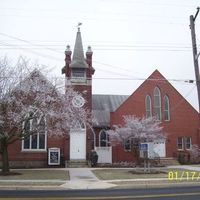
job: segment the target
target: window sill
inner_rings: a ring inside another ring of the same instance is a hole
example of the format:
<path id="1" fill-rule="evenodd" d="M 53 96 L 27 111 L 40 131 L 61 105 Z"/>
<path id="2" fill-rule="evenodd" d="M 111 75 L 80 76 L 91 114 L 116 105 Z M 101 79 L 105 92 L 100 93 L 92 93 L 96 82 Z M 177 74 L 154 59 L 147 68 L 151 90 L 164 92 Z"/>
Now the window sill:
<path id="1" fill-rule="evenodd" d="M 86 83 L 86 78 L 76 78 L 72 77 L 71 80 L 72 83 Z"/>
<path id="2" fill-rule="evenodd" d="M 29 150 L 24 149 L 20 151 L 23 153 L 45 153 L 48 151 L 44 149 L 45 150 L 40 150 L 36 149 L 36 150 L 31 149 Z"/>
<path id="3" fill-rule="evenodd" d="M 131 150 L 126 150 L 124 149 L 125 152 L 131 152 Z"/>

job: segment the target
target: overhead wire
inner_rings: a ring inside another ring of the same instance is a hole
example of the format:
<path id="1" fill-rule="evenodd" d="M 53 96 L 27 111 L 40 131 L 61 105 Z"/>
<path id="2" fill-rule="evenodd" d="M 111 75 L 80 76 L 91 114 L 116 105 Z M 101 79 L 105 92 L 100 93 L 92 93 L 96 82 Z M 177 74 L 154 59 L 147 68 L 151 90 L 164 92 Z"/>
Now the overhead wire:
<path id="1" fill-rule="evenodd" d="M 38 56 L 44 57 L 50 59 L 56 60 L 60 60 L 60 59 L 55 57 L 55 56 L 48 55 L 43 53 L 40 53 L 31 49 L 27 49 L 22 47 L 19 45 L 18 44 L 18 49 L 22 50 L 27 52 L 27 51 Z M 13 45 L 4 42 L 0 42 L 0 44 L 3 44 L 8 46 L 12 46 Z"/>
<path id="2" fill-rule="evenodd" d="M 113 71 L 106 69 L 106 70 L 101 68 L 95 67 L 96 68 L 101 71 L 108 72 L 106 73 L 111 73 L 117 75 L 119 75 L 127 78 L 114 78 L 108 77 L 110 78 L 104 78 L 106 81 L 106 79 L 115 80 L 147 80 L 142 78 L 134 77 L 130 76 L 130 74 L 124 74 L 119 72 Z M 61 60 L 59 58 L 50 56 L 50 55 L 45 54 L 41 53 L 39 53 L 31 49 L 27 49 L 23 47 L 20 46 L 22 45 L 14 44 L 20 49 L 25 50 L 37 55 L 48 58 L 57 60 Z M 13 39 L 18 41 L 23 42 L 29 45 L 35 46 L 39 46 L 37 45 L 39 44 L 35 44 L 27 40 L 22 39 L 15 36 L 10 35 L 0 32 L 0 35 Z M 113 68 L 125 71 L 125 72 L 129 72 L 130 71 L 123 68 L 116 66 L 115 66 L 101 62 L 97 61 L 94 60 L 93 62 L 103 65 Z M 59 53 L 62 53 L 54 50 L 56 49 L 54 49 L 50 48 L 43 45 L 39 45 L 43 49 L 44 49 L 52 51 Z M 0 41 L 0 44 L 8 46 L 12 46 L 12 44 L 7 43 Z M 190 83 L 194 80 L 179 80 L 182 82 L 186 82 Z M 179 81 L 174 79 L 170 81 Z M 98 79 L 104 79 L 102 78 L 95 78 Z"/>
<path id="3" fill-rule="evenodd" d="M 172 112 L 173 112 L 179 107 L 182 102 L 186 101 L 186 99 L 189 95 L 190 97 L 190 95 L 196 87 L 197 86 L 193 86 L 191 90 L 185 95 L 183 97 L 180 101 L 176 103 L 177 104 L 173 106 L 170 110 Z"/>
<path id="4" fill-rule="evenodd" d="M 6 36 L 6 37 L 20 41 L 26 43 L 30 45 L 36 46 L 40 46 L 42 45 L 34 44 L 31 42 L 27 40 L 22 39 L 14 36 L 11 36 L 11 35 L 0 32 L 0 35 Z M 48 47 L 45 47 L 45 49 L 52 51 L 53 51 L 56 52 L 54 51 L 58 52 L 56 50 Z M 60 53 L 59 51 L 58 53 Z"/>

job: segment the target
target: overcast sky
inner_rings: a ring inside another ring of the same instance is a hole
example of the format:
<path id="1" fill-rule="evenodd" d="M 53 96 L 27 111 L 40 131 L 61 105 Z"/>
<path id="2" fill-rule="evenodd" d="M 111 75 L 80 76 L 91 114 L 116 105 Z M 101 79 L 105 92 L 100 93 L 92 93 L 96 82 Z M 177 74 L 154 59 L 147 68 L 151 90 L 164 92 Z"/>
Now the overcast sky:
<path id="1" fill-rule="evenodd" d="M 186 83 L 185 80 L 195 79 L 191 43 L 191 37 L 189 25 L 189 16 L 196 14 L 196 9 L 200 4 L 200 0 L 0 0 L 0 56 L 6 55 L 10 58 L 14 59 L 20 55 L 25 56 L 35 62 L 36 59 L 39 64 L 44 65 L 53 70 L 53 74 L 57 76 L 64 77 L 61 73 L 61 69 L 64 65 L 64 53 L 66 45 L 70 44 L 72 51 L 74 45 L 77 29 L 78 22 L 82 22 L 81 31 L 84 49 L 85 51 L 90 44 L 93 50 L 93 67 L 96 69 L 93 81 L 93 93 L 98 94 L 130 94 L 157 68 L 172 84 L 196 109 L 198 108 L 196 90 L 195 84 Z M 200 47 L 200 13 L 196 20 L 196 30 L 198 47 Z"/>

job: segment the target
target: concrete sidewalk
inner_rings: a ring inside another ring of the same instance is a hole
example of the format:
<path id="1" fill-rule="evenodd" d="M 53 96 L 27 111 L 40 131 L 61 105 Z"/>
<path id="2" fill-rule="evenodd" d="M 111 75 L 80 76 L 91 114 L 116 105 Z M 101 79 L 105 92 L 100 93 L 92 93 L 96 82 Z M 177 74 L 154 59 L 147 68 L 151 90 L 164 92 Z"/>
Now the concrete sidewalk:
<path id="1" fill-rule="evenodd" d="M 105 182 L 98 179 L 92 172 L 90 168 L 69 168 L 69 170 L 70 180 L 64 184 L 60 186 L 63 187 L 67 189 L 104 189 L 113 187 L 117 186 L 114 184 Z"/>
<path id="2" fill-rule="evenodd" d="M 116 187 L 117 185 L 112 183 L 123 182 L 132 182 L 137 185 L 137 184 L 142 185 L 146 185 L 158 183 L 166 183 L 168 182 L 168 178 L 149 178 L 133 179 L 105 180 L 100 180 L 91 172 L 96 168 L 68 168 L 70 176 L 70 181 L 68 181 L 64 184 L 61 186 L 67 189 L 102 189 Z M 170 166 L 166 168 L 175 169 L 182 169 L 194 171 L 200 171 L 200 166 L 192 166 L 186 165 L 180 166 Z M 196 181 L 197 184 L 200 181 Z M 126 168 L 120 168 L 123 169 L 128 169 Z M 99 169 L 101 168 L 97 168 L 95 169 Z M 169 183 L 172 184 L 172 183 L 173 182 Z"/>
<path id="3" fill-rule="evenodd" d="M 183 169 L 193 171 L 200 171 L 200 165 L 179 165 L 175 166 L 169 166 L 166 168 L 179 169 Z"/>
<path id="4" fill-rule="evenodd" d="M 135 184 L 140 183 L 140 185 L 146 184 L 145 185 L 156 183 L 164 183 L 168 182 L 168 178 L 150 178 L 144 179 L 146 178 L 138 179 L 130 179 L 110 180 L 99 180 L 92 172 L 95 168 L 68 168 L 70 176 L 70 181 L 68 181 L 64 184 L 61 186 L 67 189 L 102 189 L 116 187 L 117 185 L 112 183 L 121 182 L 132 182 Z M 200 166 L 180 165 L 176 166 L 170 166 L 166 168 L 175 169 L 182 169 L 194 171 L 200 171 Z M 124 168 L 122 169 L 126 169 L 128 168 Z M 100 169 L 101 168 L 96 168 L 98 169 Z M 199 181 L 195 182 L 198 183 Z"/>
<path id="5" fill-rule="evenodd" d="M 47 186 L 47 188 L 52 189 L 50 188 L 65 189 L 104 189 L 108 188 L 117 187 L 119 186 L 119 182 L 125 183 L 132 182 L 133 186 L 133 187 L 146 186 L 144 187 L 150 186 L 156 184 L 162 184 L 160 185 L 167 183 L 168 185 L 174 183 L 172 182 L 169 183 L 167 176 L 165 177 L 167 178 L 146 178 L 134 179 L 104 180 L 100 180 L 93 174 L 92 170 L 97 169 L 102 169 L 103 168 L 99 168 L 64 168 L 66 169 L 60 168 L 54 169 L 56 170 L 65 170 L 69 171 L 70 180 L 69 181 L 57 180 L 7 180 L 0 180 L 0 182 L 16 182 L 16 186 L 14 186 L 18 189 L 22 188 L 27 189 L 25 188 L 38 189 L 44 189 L 45 187 L 46 186 L 39 187 L 41 186 L 30 186 L 26 185 L 26 183 L 31 182 L 54 182 L 58 181 L 58 182 L 63 185 L 57 186 Z M 200 173 L 200 165 L 193 166 L 189 165 L 181 165 L 177 166 L 168 166 L 167 168 L 174 170 L 179 169 L 184 169 L 186 172 L 187 170 L 194 171 L 199 171 Z M 195 184 L 200 184 L 200 181 L 196 181 Z M 119 169 L 128 169 L 126 168 L 116 168 Z M 0 186 L 0 188 L 5 188 L 4 186 Z M 23 185 L 21 185 L 17 183 L 21 183 Z M 187 182 L 185 182 L 189 184 L 191 183 Z M 109 168 L 108 169 L 111 169 L 113 168 Z M 12 188 L 14 187 L 9 187 Z"/>

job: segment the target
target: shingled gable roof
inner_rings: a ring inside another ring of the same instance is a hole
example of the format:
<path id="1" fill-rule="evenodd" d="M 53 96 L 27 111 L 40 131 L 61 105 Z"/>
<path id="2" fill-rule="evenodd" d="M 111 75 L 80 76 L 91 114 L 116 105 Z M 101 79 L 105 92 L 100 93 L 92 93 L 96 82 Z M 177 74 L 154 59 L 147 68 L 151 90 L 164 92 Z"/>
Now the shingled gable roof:
<path id="1" fill-rule="evenodd" d="M 84 53 L 83 48 L 81 35 L 80 28 L 78 28 L 78 31 L 76 37 L 74 49 L 73 54 L 72 61 L 69 66 L 69 67 L 74 68 L 88 68 L 88 66 L 86 62 L 84 57 Z"/>
<path id="2" fill-rule="evenodd" d="M 114 112 L 128 97 L 127 95 L 103 95 L 95 94 L 97 95 L 92 95 L 92 107 L 93 125 L 95 127 L 109 127 L 110 125 L 110 112 Z"/>

